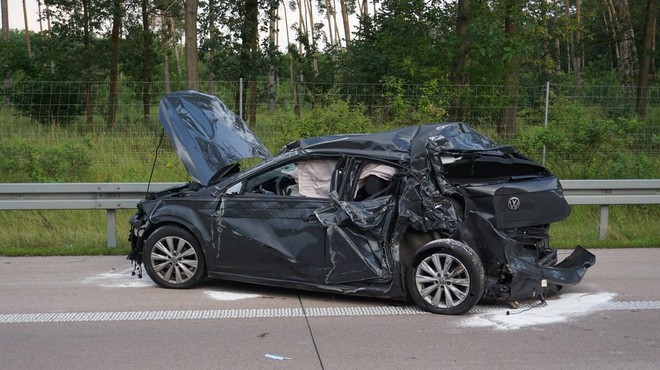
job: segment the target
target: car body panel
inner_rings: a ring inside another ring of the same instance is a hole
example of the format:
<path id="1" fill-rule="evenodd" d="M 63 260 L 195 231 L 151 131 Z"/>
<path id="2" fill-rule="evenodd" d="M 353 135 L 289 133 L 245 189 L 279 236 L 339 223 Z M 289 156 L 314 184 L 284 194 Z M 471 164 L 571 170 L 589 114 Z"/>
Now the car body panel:
<path id="1" fill-rule="evenodd" d="M 191 91 L 183 91 L 166 95 L 160 102 L 159 118 L 176 151 L 192 178 L 207 187 L 216 173 L 232 163 L 242 159 L 254 157 L 267 159 L 271 157 L 270 153 L 248 128 L 244 121 L 238 116 L 227 108 L 220 100 L 213 96 Z"/>
<path id="2" fill-rule="evenodd" d="M 245 196 L 230 196 L 224 197 L 214 218 L 214 240 L 218 256 L 215 267 L 219 270 L 237 274 L 242 274 L 271 279 L 288 279 L 322 284 L 325 273 L 325 228 L 318 221 L 315 215 L 317 209 L 329 206 L 330 202 L 326 199 L 283 197 L 266 197 L 260 194 Z M 295 232 L 291 226 L 296 225 Z"/>

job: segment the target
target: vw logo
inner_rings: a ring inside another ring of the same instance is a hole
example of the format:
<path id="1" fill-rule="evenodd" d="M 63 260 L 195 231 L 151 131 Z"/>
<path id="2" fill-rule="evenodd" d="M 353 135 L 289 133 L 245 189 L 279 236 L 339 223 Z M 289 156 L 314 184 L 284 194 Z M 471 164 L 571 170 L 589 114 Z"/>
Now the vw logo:
<path id="1" fill-rule="evenodd" d="M 513 211 L 517 210 L 520 206 L 520 199 L 516 197 L 511 197 L 508 201 L 507 205 L 509 209 Z"/>

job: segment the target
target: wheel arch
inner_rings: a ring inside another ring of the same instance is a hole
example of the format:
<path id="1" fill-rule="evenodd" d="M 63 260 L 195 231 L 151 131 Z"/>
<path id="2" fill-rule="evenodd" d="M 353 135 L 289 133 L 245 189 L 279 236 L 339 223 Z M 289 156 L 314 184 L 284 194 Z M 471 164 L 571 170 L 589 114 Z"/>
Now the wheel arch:
<path id="1" fill-rule="evenodd" d="M 195 239 L 198 244 L 202 249 L 205 255 L 208 249 L 207 243 L 200 230 L 191 223 L 183 219 L 177 218 L 172 218 L 169 217 L 156 220 L 152 220 L 148 228 L 147 228 L 142 236 L 143 243 L 157 230 L 165 226 L 169 225 L 178 227 L 183 229 L 191 234 Z"/>

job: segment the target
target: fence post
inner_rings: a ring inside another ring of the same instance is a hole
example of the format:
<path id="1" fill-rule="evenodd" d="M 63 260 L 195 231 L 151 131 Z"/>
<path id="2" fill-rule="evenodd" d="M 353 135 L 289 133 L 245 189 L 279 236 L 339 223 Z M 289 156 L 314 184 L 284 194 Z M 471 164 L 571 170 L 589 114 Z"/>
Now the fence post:
<path id="1" fill-rule="evenodd" d="M 544 124 L 544 128 L 547 128 L 548 121 L 549 107 L 549 101 L 550 83 L 551 82 L 547 81 L 546 86 L 545 107 Z M 546 147 L 545 142 L 543 146 L 542 161 L 542 165 L 544 165 L 545 167 L 546 157 Z"/>
<path id="2" fill-rule="evenodd" d="M 243 116 L 243 79 L 242 76 L 239 80 L 239 115 L 241 118 L 242 120 Z"/>
<path id="3" fill-rule="evenodd" d="M 117 247 L 116 228 L 116 209 L 107 209 L 107 241 L 108 247 L 113 248 Z"/>
<path id="4" fill-rule="evenodd" d="M 599 240 L 605 240 L 607 235 L 608 223 L 609 213 L 609 209 L 608 205 L 602 205 L 600 206 L 599 229 Z"/>

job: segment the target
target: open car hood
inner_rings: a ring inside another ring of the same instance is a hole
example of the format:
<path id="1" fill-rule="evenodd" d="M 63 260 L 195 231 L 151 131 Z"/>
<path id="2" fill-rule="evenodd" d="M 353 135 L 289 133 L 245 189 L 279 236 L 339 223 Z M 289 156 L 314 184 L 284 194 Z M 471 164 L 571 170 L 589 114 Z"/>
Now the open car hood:
<path id="1" fill-rule="evenodd" d="M 228 165 L 243 159 L 256 157 L 267 159 L 271 157 L 270 153 L 249 129 L 244 121 L 216 97 L 194 91 L 182 91 L 166 95 L 160 101 L 159 118 L 178 155 L 192 178 L 203 185 L 208 186 L 215 175 Z"/>

